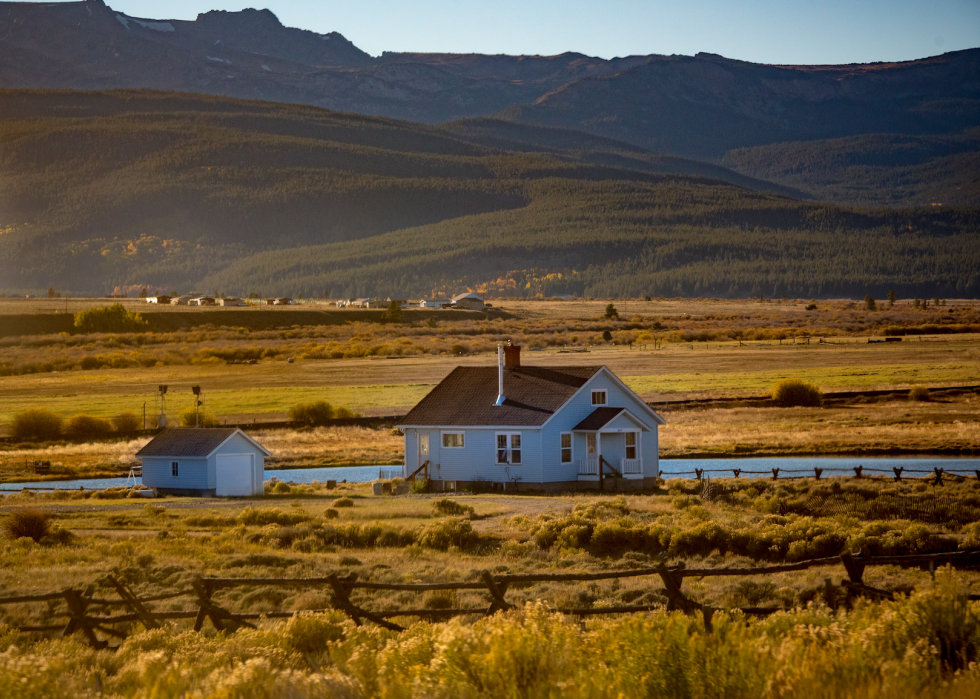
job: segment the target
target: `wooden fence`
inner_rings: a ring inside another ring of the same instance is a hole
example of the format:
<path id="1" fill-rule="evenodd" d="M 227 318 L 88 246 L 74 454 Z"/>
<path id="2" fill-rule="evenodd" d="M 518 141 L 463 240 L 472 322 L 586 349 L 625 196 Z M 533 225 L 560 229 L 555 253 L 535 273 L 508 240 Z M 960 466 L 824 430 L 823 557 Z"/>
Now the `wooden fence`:
<path id="1" fill-rule="evenodd" d="M 83 591 L 71 587 L 60 592 L 0 598 L 0 606 L 46 602 L 54 616 L 67 616 L 66 623 L 13 626 L 24 632 L 60 632 L 64 637 L 80 631 L 94 648 L 107 648 L 109 643 L 98 635 L 126 639 L 127 633 L 116 626 L 138 623 L 147 629 L 160 628 L 160 621 L 194 620 L 193 629 L 199 632 L 208 620 L 216 630 L 232 632 L 263 618 L 287 618 L 296 614 L 329 611 L 321 609 L 281 612 L 236 613 L 219 606 L 214 598 L 221 590 L 237 587 L 324 587 L 330 590 L 332 609 L 342 611 L 359 626 L 366 620 L 397 632 L 405 629 L 390 619 L 411 616 L 438 621 L 461 615 L 489 615 L 515 607 L 506 598 L 509 587 L 544 582 L 579 582 L 655 576 L 662 581 L 667 610 L 702 613 L 706 631 L 711 632 L 711 618 L 718 609 L 691 599 L 682 592 L 683 579 L 722 576 L 757 576 L 806 570 L 810 568 L 842 565 L 847 576 L 837 588 L 825 577 L 824 600 L 832 609 L 859 596 L 880 600 L 893 598 L 893 592 L 868 586 L 863 579 L 866 567 L 888 565 L 925 568 L 934 574 L 936 566 L 980 567 L 980 550 L 964 552 L 905 556 L 867 556 L 847 554 L 778 565 L 738 568 L 690 568 L 660 564 L 656 567 L 595 573 L 494 574 L 484 570 L 479 580 L 429 583 L 385 583 L 358 580 L 355 573 L 342 578 L 335 574 L 314 578 L 197 578 L 187 588 L 163 595 L 139 598 L 112 576 L 106 577 L 119 599 L 97 598 L 92 585 Z M 357 605 L 351 598 L 355 590 L 424 592 L 466 590 L 481 590 L 489 596 L 487 607 L 451 609 L 399 609 L 372 611 Z M 645 612 L 663 609 L 664 604 L 586 608 L 557 608 L 556 612 L 577 617 Z M 184 610 L 157 612 L 150 607 L 152 603 L 183 597 L 194 598 L 193 608 Z M 735 609 L 749 615 L 764 616 L 784 609 L 779 607 L 744 607 Z M 124 608 L 128 613 L 112 614 L 113 608 Z"/>

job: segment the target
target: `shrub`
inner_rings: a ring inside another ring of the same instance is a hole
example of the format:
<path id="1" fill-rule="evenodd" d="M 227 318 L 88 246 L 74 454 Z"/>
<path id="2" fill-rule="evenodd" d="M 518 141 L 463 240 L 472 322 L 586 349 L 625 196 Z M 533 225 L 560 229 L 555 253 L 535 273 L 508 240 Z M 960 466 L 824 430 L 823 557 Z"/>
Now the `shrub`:
<path id="1" fill-rule="evenodd" d="M 618 312 L 613 303 L 609 303 L 605 308 L 604 317 L 607 319 L 618 319 L 619 317 Z"/>
<path id="2" fill-rule="evenodd" d="M 284 482 L 277 482 L 273 488 L 273 492 L 277 494 L 286 494 L 290 493 L 291 489 L 290 485 Z"/>
<path id="3" fill-rule="evenodd" d="M 336 509 L 328 508 L 324 513 L 324 519 L 335 519 L 339 518 L 339 513 Z"/>
<path id="4" fill-rule="evenodd" d="M 929 389 L 923 386 L 913 386 L 909 392 L 908 398 L 912 401 L 917 401 L 921 402 L 930 400 L 930 394 Z"/>
<path id="5" fill-rule="evenodd" d="M 148 328 L 148 324 L 141 314 L 128 311 L 119 303 L 109 306 L 103 306 L 78 312 L 74 316 L 74 326 L 79 332 L 88 333 L 112 333 L 143 332 Z"/>
<path id="6" fill-rule="evenodd" d="M 345 508 L 354 506 L 354 502 L 351 498 L 347 497 L 337 498 L 332 504 L 331 507 L 336 508 Z"/>
<path id="7" fill-rule="evenodd" d="M 446 519 L 426 525 L 419 533 L 418 543 L 425 547 L 440 550 L 446 550 L 451 546 L 466 548 L 472 546 L 479 540 L 479 536 L 473 529 L 469 521 L 458 519 Z"/>
<path id="8" fill-rule="evenodd" d="M 458 503 L 448 498 L 444 498 L 437 501 L 433 504 L 433 508 L 436 514 L 455 516 L 467 515 L 472 516 L 475 512 L 473 506 L 463 505 Z"/>
<path id="9" fill-rule="evenodd" d="M 334 410 L 334 419 L 358 418 L 363 416 L 360 413 L 353 411 L 346 407 L 342 406 L 337 406 Z"/>
<path id="10" fill-rule="evenodd" d="M 217 427 L 221 424 L 218 418 L 213 414 L 203 410 L 198 413 L 194 408 L 189 408 L 181 413 L 179 417 L 180 425 L 184 427 Z"/>
<path id="11" fill-rule="evenodd" d="M 112 423 L 107 419 L 88 415 L 80 414 L 72 417 L 67 420 L 64 425 L 64 433 L 70 437 L 79 438 L 93 438 L 104 437 L 112 432 Z"/>
<path id="12" fill-rule="evenodd" d="M 428 481 L 423 479 L 413 479 L 410 483 L 410 489 L 413 494 L 423 494 L 427 492 L 428 488 Z"/>
<path id="13" fill-rule="evenodd" d="M 141 418 L 133 412 L 124 412 L 112 418 L 112 425 L 116 432 L 125 433 L 130 433 L 138 431 L 143 428 L 143 424 Z"/>
<path id="14" fill-rule="evenodd" d="M 289 412 L 291 421 L 299 422 L 308 427 L 315 427 L 327 425 L 328 421 L 334 418 L 335 414 L 334 408 L 327 401 L 317 401 L 317 402 L 297 404 L 291 408 Z"/>
<path id="15" fill-rule="evenodd" d="M 304 512 L 291 512 L 293 513 L 282 512 L 277 508 L 265 508 L 256 510 L 254 507 L 247 507 L 235 518 L 237 523 L 243 525 L 256 525 L 263 526 L 271 524 L 277 524 L 281 526 L 289 526 L 309 520 L 310 516 Z"/>
<path id="16" fill-rule="evenodd" d="M 61 435 L 63 422 L 62 418 L 50 411 L 42 409 L 28 409 L 14 416 L 12 428 L 14 437 L 19 440 L 30 439 L 38 440 L 51 439 L 56 439 Z"/>
<path id="17" fill-rule="evenodd" d="M 38 509 L 21 509 L 13 512 L 5 519 L 2 526 L 5 533 L 9 538 L 15 540 L 26 537 L 38 543 L 50 533 L 50 518 L 48 514 Z"/>
<path id="18" fill-rule="evenodd" d="M 609 330 L 605 330 L 602 335 L 602 339 L 606 342 L 610 342 L 612 339 L 612 335 L 610 331 Z"/>
<path id="19" fill-rule="evenodd" d="M 403 311 L 396 300 L 392 300 L 385 311 L 382 315 L 382 322 L 387 323 L 397 323 L 402 321 L 403 315 Z"/>
<path id="20" fill-rule="evenodd" d="M 774 401 L 784 407 L 794 407 L 798 406 L 809 407 L 814 407 L 822 405 L 822 396 L 820 390 L 814 385 L 800 379 L 790 378 L 779 382 L 775 385 L 772 395 Z"/>

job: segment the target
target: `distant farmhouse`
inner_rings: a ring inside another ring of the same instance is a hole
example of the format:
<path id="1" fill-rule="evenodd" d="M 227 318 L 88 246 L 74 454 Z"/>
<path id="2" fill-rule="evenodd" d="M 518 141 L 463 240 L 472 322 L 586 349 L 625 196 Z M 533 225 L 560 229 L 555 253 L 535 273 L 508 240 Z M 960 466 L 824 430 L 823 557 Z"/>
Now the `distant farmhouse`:
<path id="1" fill-rule="evenodd" d="M 481 311 L 485 310 L 485 304 L 483 296 L 475 293 L 463 293 L 452 298 L 452 306 L 456 308 Z"/>
<path id="2" fill-rule="evenodd" d="M 149 296 L 145 299 L 147 303 L 156 304 L 171 304 L 171 296 L 161 295 L 159 296 Z"/>
<path id="3" fill-rule="evenodd" d="M 498 367 L 457 367 L 407 414 L 399 426 L 405 433 L 405 477 L 419 472 L 427 476 L 435 490 L 453 490 L 483 481 L 508 490 L 533 489 L 560 490 L 598 487 L 602 477 L 604 486 L 621 490 L 652 487 L 659 476 L 658 428 L 666 422 L 605 366 L 521 366 L 521 347 L 498 347 Z"/>
<path id="4" fill-rule="evenodd" d="M 162 494 L 201 496 L 247 496 L 264 494 L 264 458 L 270 455 L 268 451 L 238 428 L 168 428 L 155 437 L 134 456 L 142 460 L 142 484 Z"/>
<path id="5" fill-rule="evenodd" d="M 419 307 L 424 308 L 443 308 L 451 304 L 451 300 L 439 298 L 437 299 L 421 299 L 419 302 Z"/>
<path id="6" fill-rule="evenodd" d="M 243 299 L 234 297 L 225 297 L 227 298 L 218 299 L 217 301 L 218 305 L 223 306 L 248 306 L 247 302 Z"/>

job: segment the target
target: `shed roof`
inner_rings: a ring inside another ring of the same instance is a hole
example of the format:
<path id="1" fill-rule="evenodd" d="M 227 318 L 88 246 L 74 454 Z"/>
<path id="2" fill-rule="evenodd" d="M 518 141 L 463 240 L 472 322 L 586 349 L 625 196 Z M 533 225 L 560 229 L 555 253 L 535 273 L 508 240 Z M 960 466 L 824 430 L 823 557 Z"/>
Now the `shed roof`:
<path id="1" fill-rule="evenodd" d="M 430 426 L 541 426 L 590 379 L 601 370 L 601 366 L 564 366 L 558 367 L 536 366 L 508 367 L 504 373 L 504 393 L 506 400 L 502 406 L 495 406 L 498 389 L 498 368 L 494 366 L 482 367 L 458 367 L 452 372 L 411 410 L 401 422 L 405 425 Z"/>
<path id="2" fill-rule="evenodd" d="M 191 457 L 206 458 L 236 433 L 240 433 L 261 451 L 268 455 L 267 451 L 237 427 L 223 427 L 221 428 L 169 428 L 160 433 L 134 455 L 138 457 Z"/>

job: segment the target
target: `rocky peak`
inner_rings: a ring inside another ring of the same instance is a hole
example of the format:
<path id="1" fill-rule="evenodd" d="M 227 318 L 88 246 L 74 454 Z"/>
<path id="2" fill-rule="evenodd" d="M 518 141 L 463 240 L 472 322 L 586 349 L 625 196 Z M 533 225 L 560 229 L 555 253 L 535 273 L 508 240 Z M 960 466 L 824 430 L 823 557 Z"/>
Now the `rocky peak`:
<path id="1" fill-rule="evenodd" d="M 253 29 L 272 30 L 282 29 L 283 25 L 272 11 L 268 9 L 259 10 L 248 8 L 237 12 L 233 11 L 215 10 L 198 14 L 196 20 L 202 27 L 237 31 Z"/>

